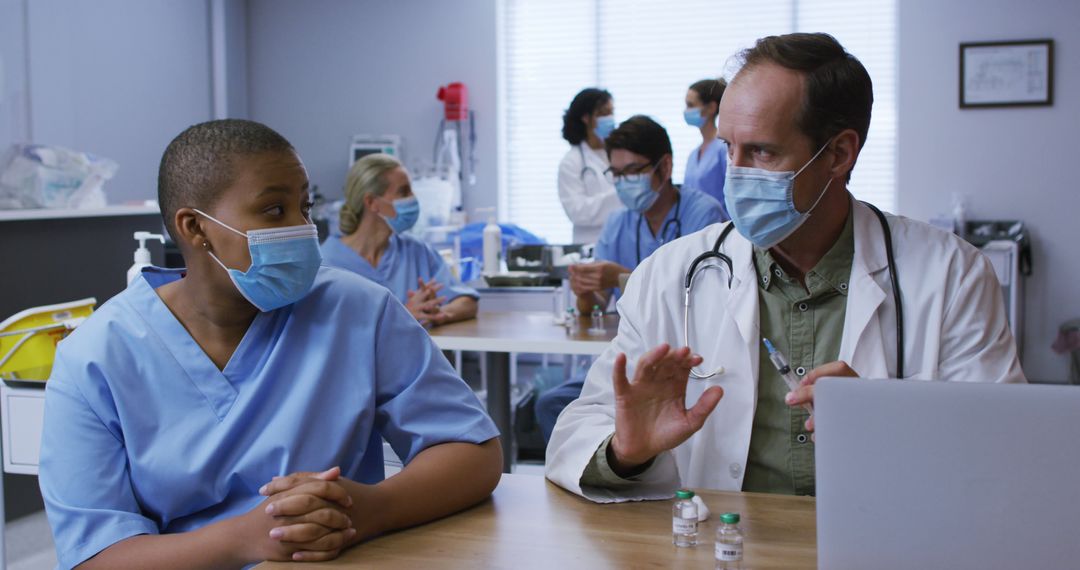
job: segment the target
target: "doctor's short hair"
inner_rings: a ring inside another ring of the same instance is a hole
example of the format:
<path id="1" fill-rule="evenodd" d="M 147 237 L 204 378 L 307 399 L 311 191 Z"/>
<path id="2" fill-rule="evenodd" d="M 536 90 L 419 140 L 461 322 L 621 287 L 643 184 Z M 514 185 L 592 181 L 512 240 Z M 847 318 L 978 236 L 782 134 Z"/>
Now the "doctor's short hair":
<path id="1" fill-rule="evenodd" d="M 865 67 L 832 36 L 824 33 L 794 33 L 758 39 L 755 45 L 737 54 L 742 67 L 731 82 L 738 81 L 739 75 L 763 63 L 772 63 L 800 73 L 804 76 L 805 93 L 802 108 L 796 119 L 800 130 L 810 138 L 815 149 L 820 148 L 831 138 L 845 129 L 852 129 L 859 135 L 860 150 L 865 143 L 870 122 L 873 99 L 872 81 Z"/>
<path id="2" fill-rule="evenodd" d="M 344 191 L 344 202 L 339 215 L 339 226 L 343 235 L 350 235 L 357 230 L 363 213 L 363 200 L 366 195 L 371 194 L 378 196 L 384 195 L 388 188 L 389 183 L 385 174 L 397 168 L 402 167 L 402 163 L 393 156 L 382 153 L 373 153 L 365 156 L 355 162 L 350 169 L 346 181 Z"/>
<path id="3" fill-rule="evenodd" d="M 605 146 L 608 156 L 614 149 L 622 149 L 646 157 L 652 165 L 658 162 L 665 156 L 673 154 L 671 142 L 666 130 L 658 123 L 648 116 L 642 115 L 634 115 L 620 124 L 617 128 L 613 130 L 605 140 Z"/>
<path id="4" fill-rule="evenodd" d="M 592 114 L 613 98 L 608 91 L 597 88 L 586 88 L 578 93 L 573 99 L 569 107 L 563 115 L 562 137 L 572 145 L 576 145 L 587 139 L 586 126 L 581 119 L 586 115 Z"/>
<path id="5" fill-rule="evenodd" d="M 225 119 L 205 122 L 191 126 L 174 138 L 167 147 L 161 159 L 158 177 L 158 202 L 166 228 L 174 242 L 178 242 L 174 220 L 177 209 L 187 207 L 206 211 L 212 208 L 221 194 L 234 181 L 233 161 L 234 157 L 273 152 L 296 152 L 291 143 L 276 131 L 258 122 L 238 119 Z"/>

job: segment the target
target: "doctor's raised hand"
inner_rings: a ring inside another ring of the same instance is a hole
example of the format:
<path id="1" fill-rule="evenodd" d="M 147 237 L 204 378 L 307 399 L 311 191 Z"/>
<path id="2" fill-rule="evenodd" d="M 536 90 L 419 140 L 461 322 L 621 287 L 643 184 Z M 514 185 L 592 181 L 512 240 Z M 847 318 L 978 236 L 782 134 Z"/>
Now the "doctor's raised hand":
<path id="1" fill-rule="evenodd" d="M 688 347 L 673 349 L 664 343 L 643 355 L 635 368 L 632 381 L 626 377 L 626 354 L 620 354 L 615 358 L 612 376 L 615 398 L 615 432 L 608 449 L 608 461 L 615 472 L 621 475 L 634 471 L 660 453 L 676 447 L 700 429 L 723 395 L 723 389 L 717 386 L 708 388 L 692 408 L 686 409 L 686 390 L 691 368 L 702 363 L 702 357 L 691 353 Z"/>

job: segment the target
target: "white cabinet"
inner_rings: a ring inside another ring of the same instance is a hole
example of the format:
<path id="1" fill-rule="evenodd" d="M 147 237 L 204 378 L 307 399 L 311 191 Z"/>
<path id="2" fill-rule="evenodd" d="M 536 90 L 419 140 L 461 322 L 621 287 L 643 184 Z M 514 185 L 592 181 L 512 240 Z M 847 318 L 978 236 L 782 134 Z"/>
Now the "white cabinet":
<path id="1" fill-rule="evenodd" d="M 24 388 L 13 388 L 3 384 L 0 388 L 0 421 L 2 425 L 4 471 L 9 473 L 37 475 L 38 471 L 39 455 L 43 420 L 45 393 L 44 389 Z"/>
<path id="2" fill-rule="evenodd" d="M 1021 245 L 1012 240 L 993 240 L 982 246 L 982 251 L 989 259 L 994 269 L 1001 286 L 1007 313 L 1017 348 L 1018 357 L 1023 358 L 1024 284 L 1021 258 L 1022 252 Z"/>

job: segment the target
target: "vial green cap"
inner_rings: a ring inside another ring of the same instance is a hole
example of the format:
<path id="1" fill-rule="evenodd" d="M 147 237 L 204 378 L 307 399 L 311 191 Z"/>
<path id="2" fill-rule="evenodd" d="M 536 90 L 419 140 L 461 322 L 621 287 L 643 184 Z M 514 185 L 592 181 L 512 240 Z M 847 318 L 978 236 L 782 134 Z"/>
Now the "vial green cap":
<path id="1" fill-rule="evenodd" d="M 681 489 L 677 490 L 675 494 L 677 499 L 692 499 L 695 495 L 694 491 L 689 490 Z"/>
<path id="2" fill-rule="evenodd" d="M 737 513 L 725 513 L 720 516 L 721 521 L 726 524 L 736 524 L 740 522 L 740 515 Z"/>
<path id="3" fill-rule="evenodd" d="M 600 306 L 598 305 L 594 305 L 593 308 L 593 310 L 599 310 L 600 308 Z"/>

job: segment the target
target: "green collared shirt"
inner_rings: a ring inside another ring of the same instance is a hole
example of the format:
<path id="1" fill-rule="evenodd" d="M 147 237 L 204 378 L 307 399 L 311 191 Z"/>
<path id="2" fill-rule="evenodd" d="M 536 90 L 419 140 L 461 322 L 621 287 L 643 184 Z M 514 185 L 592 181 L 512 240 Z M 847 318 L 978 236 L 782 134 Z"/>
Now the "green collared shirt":
<path id="1" fill-rule="evenodd" d="M 754 260 L 759 286 L 759 317 L 761 334 L 786 355 L 792 369 L 800 377 L 813 368 L 838 359 L 843 329 L 849 280 L 854 252 L 853 211 L 835 244 L 805 277 L 806 287 L 787 275 L 768 251 L 754 247 Z M 762 346 L 759 352 L 759 377 L 757 405 L 752 428 L 750 447 L 743 487 L 745 491 L 800 495 L 812 495 L 815 491 L 814 445 L 804 427 L 809 414 L 801 408 L 790 408 L 783 401 L 789 390 Z M 598 448 L 581 478 L 580 485 L 604 488 L 615 488 L 633 484 L 636 477 L 625 479 L 614 473 L 606 460 L 611 435 Z"/>
<path id="2" fill-rule="evenodd" d="M 853 221 L 850 213 L 842 233 L 829 251 L 804 278 L 805 285 L 787 275 L 768 250 L 754 248 L 754 262 L 758 277 L 760 334 L 786 355 L 792 371 L 801 379 L 810 369 L 838 359 L 845 317 L 848 286 L 854 252 Z M 791 408 L 783 400 L 790 390 L 770 360 L 767 350 L 761 345 L 759 352 L 759 376 L 757 402 L 743 487 L 744 491 L 800 495 L 813 495 L 815 491 L 814 445 L 804 425 L 810 414 L 802 408 Z"/>

